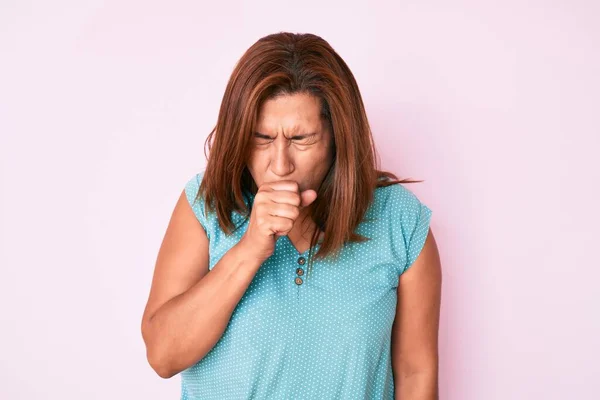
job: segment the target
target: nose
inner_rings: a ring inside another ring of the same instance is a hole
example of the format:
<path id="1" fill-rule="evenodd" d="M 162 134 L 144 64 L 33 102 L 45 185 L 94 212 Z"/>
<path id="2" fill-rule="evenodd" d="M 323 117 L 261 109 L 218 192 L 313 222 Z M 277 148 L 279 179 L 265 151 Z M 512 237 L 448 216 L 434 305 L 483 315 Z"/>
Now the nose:
<path id="1" fill-rule="evenodd" d="M 290 146 L 282 141 L 278 145 L 272 146 L 271 161 L 271 168 L 272 172 L 278 176 L 283 177 L 288 175 L 292 173 L 294 169 Z"/>

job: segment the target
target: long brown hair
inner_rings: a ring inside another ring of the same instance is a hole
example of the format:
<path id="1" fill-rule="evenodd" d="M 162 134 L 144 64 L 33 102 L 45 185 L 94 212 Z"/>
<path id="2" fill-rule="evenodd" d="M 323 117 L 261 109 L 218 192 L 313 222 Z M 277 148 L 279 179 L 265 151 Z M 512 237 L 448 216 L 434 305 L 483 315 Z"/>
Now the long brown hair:
<path id="1" fill-rule="evenodd" d="M 206 139 L 203 152 L 208 161 L 198 195 L 205 198 L 207 210 L 216 211 L 221 229 L 229 235 L 236 229 L 231 216 L 233 210 L 249 218 L 252 204 L 246 205 L 244 200 L 249 198 L 248 193 L 254 195 L 258 189 L 245 164 L 250 157 L 252 133 L 257 123 L 259 109 L 266 100 L 282 95 L 301 93 L 309 93 L 321 100 L 321 116 L 331 130 L 334 144 L 333 162 L 317 193 L 317 199 L 312 203 L 308 214 L 317 225 L 310 242 L 309 267 L 313 258 L 312 254 L 320 234 L 324 231 L 324 238 L 314 258 L 337 257 L 345 242 L 362 242 L 370 239 L 353 232 L 363 219 L 374 197 L 374 190 L 378 187 L 401 183 L 421 182 L 398 178 L 394 173 L 378 170 L 379 161 L 361 95 L 354 76 L 345 62 L 324 39 L 313 34 L 299 34 L 282 32 L 262 37 L 246 51 L 235 66 L 227 85 L 220 107 L 217 123 Z"/>

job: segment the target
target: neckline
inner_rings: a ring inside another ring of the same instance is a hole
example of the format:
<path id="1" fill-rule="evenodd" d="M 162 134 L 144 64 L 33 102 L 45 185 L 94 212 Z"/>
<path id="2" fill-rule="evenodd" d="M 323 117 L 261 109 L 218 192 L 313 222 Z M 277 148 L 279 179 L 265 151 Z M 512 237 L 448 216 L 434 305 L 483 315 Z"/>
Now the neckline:
<path id="1" fill-rule="evenodd" d="M 311 249 L 315 250 L 316 251 L 318 247 L 319 247 L 321 243 L 317 242 L 313 247 L 309 248 L 303 252 L 300 252 L 295 246 L 291 240 L 287 235 L 284 235 L 283 237 L 287 244 L 300 256 L 307 256 Z"/>

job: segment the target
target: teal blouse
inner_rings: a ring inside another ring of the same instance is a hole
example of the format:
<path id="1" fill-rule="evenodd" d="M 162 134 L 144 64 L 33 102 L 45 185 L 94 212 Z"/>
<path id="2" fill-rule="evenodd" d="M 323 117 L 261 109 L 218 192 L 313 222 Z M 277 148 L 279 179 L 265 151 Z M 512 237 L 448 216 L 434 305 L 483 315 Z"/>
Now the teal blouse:
<path id="1" fill-rule="evenodd" d="M 308 281 L 306 271 L 308 251 L 299 253 L 286 235 L 277 240 L 274 253 L 262 265 L 235 309 L 224 333 L 214 347 L 196 364 L 181 372 L 181 400 L 270 399 L 394 399 L 394 385 L 391 362 L 391 330 L 396 312 L 398 277 L 412 265 L 423 247 L 428 231 L 432 211 L 409 190 L 400 184 L 375 189 L 374 199 L 356 232 L 373 239 L 362 243 L 347 243 L 336 261 L 314 260 Z M 187 198 L 198 220 L 209 238 L 210 270 L 244 234 L 248 223 L 242 215 L 234 211 L 232 220 L 241 227 L 229 237 L 220 228 L 215 214 L 205 215 L 203 200 L 194 201 L 203 175 L 203 171 L 190 178 L 185 187 Z"/>

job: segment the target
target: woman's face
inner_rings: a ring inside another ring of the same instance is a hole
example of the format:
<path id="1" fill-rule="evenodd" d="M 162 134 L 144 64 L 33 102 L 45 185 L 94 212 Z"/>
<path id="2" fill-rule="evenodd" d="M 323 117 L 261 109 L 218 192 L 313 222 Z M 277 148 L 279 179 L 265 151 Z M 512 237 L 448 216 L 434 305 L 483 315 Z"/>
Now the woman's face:
<path id="1" fill-rule="evenodd" d="M 248 164 L 248 168 L 257 186 L 260 187 L 263 183 L 284 180 L 292 180 L 297 182 L 301 191 L 308 189 L 317 190 L 325 177 L 332 162 L 333 150 L 332 136 L 326 124 L 320 117 L 321 106 L 318 97 L 303 93 L 292 94 L 265 101 L 259 112 L 258 123 L 251 142 L 251 154 Z"/>

